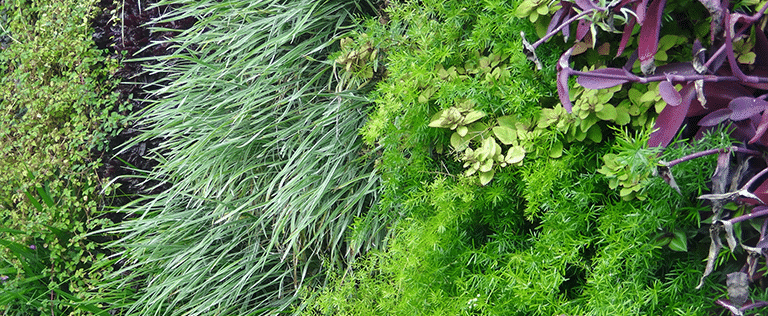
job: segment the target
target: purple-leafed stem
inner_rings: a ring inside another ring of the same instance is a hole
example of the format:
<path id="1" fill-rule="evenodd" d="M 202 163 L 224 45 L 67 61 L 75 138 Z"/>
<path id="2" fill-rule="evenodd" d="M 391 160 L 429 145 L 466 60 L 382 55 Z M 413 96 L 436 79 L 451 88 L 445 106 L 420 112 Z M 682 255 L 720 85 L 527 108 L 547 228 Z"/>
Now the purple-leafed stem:
<path id="1" fill-rule="evenodd" d="M 648 8 L 648 12 L 641 26 L 638 42 L 639 59 L 641 63 L 641 68 L 644 74 L 652 74 L 655 68 L 654 64 L 654 56 L 658 49 L 660 28 L 662 15 L 666 0 L 653 0 Z"/>
<path id="2" fill-rule="evenodd" d="M 768 207 L 761 207 L 760 209 L 756 211 L 754 209 L 751 213 L 742 215 L 731 219 L 726 221 L 733 224 L 737 223 L 756 218 L 762 217 L 768 215 Z"/>
<path id="3" fill-rule="evenodd" d="M 665 164 L 666 166 L 671 167 L 677 164 L 694 159 L 702 157 L 713 154 L 717 154 L 727 152 L 737 152 L 759 156 L 763 154 L 758 151 L 752 150 L 745 148 L 734 146 L 727 148 L 712 149 L 690 154 L 685 156 L 671 161 Z"/>

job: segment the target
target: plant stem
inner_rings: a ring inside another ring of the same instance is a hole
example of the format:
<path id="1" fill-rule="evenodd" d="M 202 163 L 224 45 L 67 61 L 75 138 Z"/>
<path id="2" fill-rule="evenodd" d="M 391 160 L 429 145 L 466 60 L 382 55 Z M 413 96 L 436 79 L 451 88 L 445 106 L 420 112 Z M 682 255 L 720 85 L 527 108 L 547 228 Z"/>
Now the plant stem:
<path id="1" fill-rule="evenodd" d="M 713 154 L 717 154 L 727 152 L 739 152 L 752 155 L 761 155 L 761 153 L 757 151 L 735 146 L 732 146 L 728 148 L 711 149 L 695 153 L 673 160 L 666 164 L 667 167 L 671 167 L 677 164 L 697 158 Z"/>

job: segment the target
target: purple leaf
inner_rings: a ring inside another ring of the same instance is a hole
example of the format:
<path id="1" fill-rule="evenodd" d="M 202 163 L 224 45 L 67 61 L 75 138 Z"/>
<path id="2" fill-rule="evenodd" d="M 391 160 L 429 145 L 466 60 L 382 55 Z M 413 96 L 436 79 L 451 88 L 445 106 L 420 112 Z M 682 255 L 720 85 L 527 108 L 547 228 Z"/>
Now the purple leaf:
<path id="1" fill-rule="evenodd" d="M 763 100 L 750 97 L 739 97 L 734 99 L 730 102 L 728 106 L 733 112 L 730 118 L 735 121 L 739 121 L 747 119 L 762 112 L 768 108 L 768 102 Z"/>
<path id="2" fill-rule="evenodd" d="M 693 75 L 697 74 L 696 70 L 691 62 L 678 62 L 676 63 L 672 63 L 660 66 L 656 70 L 657 73 L 662 73 L 666 75 L 668 80 L 671 80 L 669 76 L 672 75 Z"/>
<path id="3" fill-rule="evenodd" d="M 760 58 L 756 58 L 754 66 L 759 67 L 768 67 L 768 39 L 764 32 L 755 32 L 756 36 L 756 40 L 753 52 Z"/>
<path id="4" fill-rule="evenodd" d="M 672 106 L 679 106 L 682 102 L 682 98 L 679 92 L 675 89 L 673 85 L 669 80 L 665 80 L 660 82 L 658 88 L 659 88 L 659 92 L 665 102 Z"/>
<path id="5" fill-rule="evenodd" d="M 666 0 L 653 0 L 649 6 L 647 15 L 641 26 L 638 42 L 638 56 L 641 62 L 641 68 L 646 75 L 652 73 L 655 67 L 653 64 L 655 55 L 658 49 L 660 28 L 662 15 Z"/>
<path id="6" fill-rule="evenodd" d="M 626 74 L 623 69 L 615 68 L 603 68 L 601 69 L 593 70 L 581 75 L 577 79 L 577 83 L 578 83 L 585 88 L 590 89 L 604 89 L 620 85 L 629 82 L 630 80 L 626 78 Z M 586 74 L 595 74 L 616 76 L 616 78 L 593 77 Z"/>
<path id="7" fill-rule="evenodd" d="M 630 15 L 629 19 L 624 27 L 624 28 L 621 40 L 618 49 L 616 56 L 617 57 L 619 57 L 623 52 L 628 42 L 631 37 L 634 27 L 636 23 L 635 17 Z"/>
<path id="8" fill-rule="evenodd" d="M 570 100 L 568 83 L 568 79 L 570 75 L 572 70 L 569 65 L 569 61 L 573 48 L 571 48 L 563 54 L 560 58 L 557 65 L 558 74 L 557 85 L 558 95 L 561 102 L 563 106 L 569 114 L 572 110 L 572 105 Z"/>
<path id="9" fill-rule="evenodd" d="M 546 33 L 550 33 L 556 28 L 564 21 L 570 18 L 573 11 L 572 9 L 573 3 L 565 1 L 561 1 L 562 8 L 556 11 L 551 20 Z M 565 40 L 567 43 L 569 37 L 570 29 L 569 27 L 563 27 L 562 32 Z"/>
<path id="10" fill-rule="evenodd" d="M 576 32 L 576 41 L 580 41 L 585 37 L 588 32 L 589 34 L 590 27 L 592 23 L 586 20 L 581 19 L 583 20 L 579 20 L 579 21 Z"/>
<path id="11" fill-rule="evenodd" d="M 714 73 L 718 72 L 724 63 L 726 59 L 727 55 L 725 54 L 720 54 L 716 56 L 714 56 L 710 57 L 715 59 L 711 62 L 709 69 L 710 72 Z M 720 49 L 724 44 L 720 44 L 722 45 L 716 48 L 718 49 L 713 49 L 711 50 L 716 51 Z"/>
<path id="12" fill-rule="evenodd" d="M 720 24 L 722 23 L 725 13 L 721 5 L 720 0 L 699 0 L 700 3 L 702 3 L 712 16 L 711 25 L 711 37 L 710 41 L 714 42 L 715 36 L 722 29 Z"/>
<path id="13" fill-rule="evenodd" d="M 715 110 L 727 107 L 731 100 L 738 97 L 745 96 L 752 96 L 752 93 L 742 85 L 734 82 L 719 82 L 715 83 L 711 82 L 706 82 L 704 85 L 704 92 L 707 99 L 706 109 L 698 102 L 693 102 L 689 110 L 688 117 L 705 115 Z"/>
<path id="14" fill-rule="evenodd" d="M 595 5 L 595 4 L 588 0 L 573 0 L 574 3 L 583 10 L 585 11 L 590 10 L 599 10 L 600 8 Z"/>
<path id="15" fill-rule="evenodd" d="M 637 7 L 636 12 L 636 14 L 638 18 L 638 24 L 643 25 L 646 18 L 646 13 L 648 5 L 648 0 L 641 0 L 641 1 Z"/>
<path id="16" fill-rule="evenodd" d="M 679 106 L 666 106 L 659 115 L 655 124 L 654 131 L 650 136 L 648 143 L 649 147 L 666 147 L 671 141 L 680 129 L 681 125 L 687 114 L 689 108 L 695 96 L 695 90 L 692 82 L 685 85 L 681 91 L 682 99 L 683 100 Z"/>
<path id="17" fill-rule="evenodd" d="M 754 190 L 754 195 L 756 195 L 759 199 L 764 201 L 768 200 L 768 180 L 766 180 L 759 186 Z M 759 203 L 755 200 L 747 200 L 749 203 L 749 201 L 753 201 L 753 202 L 749 204 L 753 204 Z"/>
<path id="18" fill-rule="evenodd" d="M 723 108 L 718 110 L 711 112 L 701 119 L 698 124 L 700 126 L 714 126 L 730 118 L 732 110 L 728 108 Z"/>
<path id="19" fill-rule="evenodd" d="M 748 143 L 752 144 L 760 140 L 765 133 L 768 128 L 768 111 L 765 111 L 763 114 L 755 132 L 755 135 L 750 139 Z"/>

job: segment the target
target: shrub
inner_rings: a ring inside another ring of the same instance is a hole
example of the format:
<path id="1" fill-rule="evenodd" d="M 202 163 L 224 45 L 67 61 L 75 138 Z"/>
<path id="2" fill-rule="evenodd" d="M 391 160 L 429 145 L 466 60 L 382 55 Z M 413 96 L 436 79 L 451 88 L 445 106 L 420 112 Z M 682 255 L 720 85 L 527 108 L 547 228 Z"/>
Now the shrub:
<path id="1" fill-rule="evenodd" d="M 24 314 L 42 313 L 73 314 L 92 312 L 95 305 L 83 303 L 100 295 L 94 287 L 108 268 L 101 264 L 101 250 L 97 249 L 97 241 L 85 235 L 105 223 L 98 210 L 98 192 L 101 182 L 96 173 L 99 163 L 99 155 L 105 148 L 106 140 L 121 128 L 121 117 L 112 111 L 117 107 L 116 96 L 111 93 L 115 83 L 109 76 L 117 69 L 117 61 L 106 57 L 92 45 L 89 21 L 94 13 L 93 1 L 9 1 L 0 4 L 5 19 L 0 23 L 7 42 L 0 53 L 0 100 L 3 110 L 0 116 L 0 200 L 1 241 L 6 248 L 2 253 L 0 269 L 4 281 L 0 307 L 5 313 Z"/>

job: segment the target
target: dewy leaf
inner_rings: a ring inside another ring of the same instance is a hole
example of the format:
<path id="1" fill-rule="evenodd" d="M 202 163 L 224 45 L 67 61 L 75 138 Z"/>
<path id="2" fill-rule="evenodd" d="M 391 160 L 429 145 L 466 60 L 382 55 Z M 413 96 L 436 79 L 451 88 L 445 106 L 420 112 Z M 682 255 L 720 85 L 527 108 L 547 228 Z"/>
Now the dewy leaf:
<path id="1" fill-rule="evenodd" d="M 679 106 L 682 102 L 682 98 L 680 94 L 674 87 L 672 83 L 668 80 L 664 80 L 659 83 L 658 89 L 659 87 L 659 92 L 663 100 L 668 104 L 672 106 Z"/>
<path id="2" fill-rule="evenodd" d="M 505 145 L 511 145 L 517 142 L 517 135 L 516 130 L 509 128 L 505 126 L 497 126 L 492 129 L 494 134 L 499 141 Z"/>
<path id="3" fill-rule="evenodd" d="M 638 42 L 638 57 L 641 63 L 641 69 L 644 74 L 648 75 L 653 73 L 655 69 L 654 60 L 654 56 L 658 50 L 659 38 L 659 34 L 661 23 L 662 14 L 667 0 L 653 0 L 648 9 L 646 17 L 641 26 Z"/>
<path id="4" fill-rule="evenodd" d="M 590 71 L 578 77 L 576 82 L 585 88 L 590 89 L 602 89 L 614 87 L 631 81 L 627 78 L 624 70 L 619 68 L 603 68 Z M 619 78 L 606 78 L 595 76 L 591 76 L 588 74 L 607 75 L 615 76 Z"/>
<path id="5" fill-rule="evenodd" d="M 768 108 L 768 103 L 764 100 L 759 99 L 752 97 L 739 97 L 734 99 L 729 103 L 728 108 L 732 110 L 733 112 L 730 117 L 733 121 L 739 121 L 747 119 L 762 112 Z"/>

